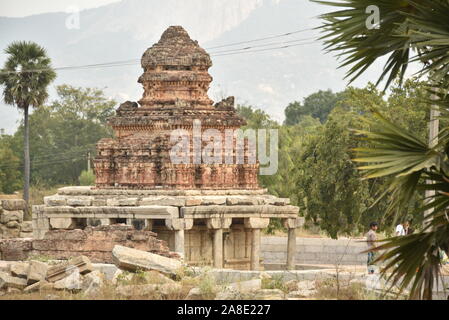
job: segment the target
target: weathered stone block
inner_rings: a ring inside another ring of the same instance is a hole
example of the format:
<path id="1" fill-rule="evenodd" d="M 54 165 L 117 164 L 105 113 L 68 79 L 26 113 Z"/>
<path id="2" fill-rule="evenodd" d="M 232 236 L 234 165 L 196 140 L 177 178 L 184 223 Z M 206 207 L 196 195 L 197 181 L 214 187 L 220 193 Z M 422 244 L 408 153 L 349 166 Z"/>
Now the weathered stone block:
<path id="1" fill-rule="evenodd" d="M 176 259 L 173 259 L 147 252 L 117 245 L 114 248 L 112 252 L 114 262 L 118 267 L 129 270 L 134 271 L 139 269 L 144 270 L 156 270 L 163 273 L 170 274 L 174 274 L 182 265 L 180 261 Z"/>
<path id="2" fill-rule="evenodd" d="M 3 209 L 11 211 L 24 210 L 26 210 L 26 203 L 24 200 L 20 199 L 9 199 L 5 200 L 2 200 L 1 202 Z"/>
<path id="3" fill-rule="evenodd" d="M 260 205 L 264 204 L 263 200 L 260 199 L 255 197 L 233 196 L 231 196 L 226 198 L 226 204 L 229 205 Z"/>
<path id="4" fill-rule="evenodd" d="M 78 207 L 91 206 L 92 204 L 92 198 L 90 197 L 70 197 L 68 198 L 67 199 L 67 205 L 70 206 Z"/>
<path id="5" fill-rule="evenodd" d="M 92 201 L 92 206 L 96 206 L 99 207 L 103 206 L 107 206 L 107 199 L 98 198 L 94 198 Z"/>
<path id="6" fill-rule="evenodd" d="M 50 196 L 44 197 L 44 204 L 48 206 L 66 206 L 67 204 L 66 197 L 56 195 L 54 196 Z M 34 209 L 33 210 L 34 212 Z"/>
<path id="7" fill-rule="evenodd" d="M 19 229 L 19 233 L 20 231 L 20 223 L 17 221 L 8 221 L 10 222 L 6 223 L 6 227 L 10 229 Z"/>
<path id="8" fill-rule="evenodd" d="M 81 290 L 81 278 L 79 270 L 75 268 L 69 271 L 71 272 L 64 278 L 55 282 L 53 287 L 57 290 L 70 290 L 68 291 L 77 290 Z"/>
<path id="9" fill-rule="evenodd" d="M 27 281 L 28 285 L 41 281 L 46 279 L 48 268 L 47 264 L 39 261 L 34 261 L 34 260 L 29 263 L 29 265 L 27 277 Z"/>
<path id="10" fill-rule="evenodd" d="M 10 276 L 10 275 L 4 272 L 0 272 L 0 289 L 5 288 L 14 288 L 22 290 L 23 289 L 27 286 L 27 282 L 26 279 Z"/>
<path id="11" fill-rule="evenodd" d="M 178 197 L 174 197 L 154 196 L 156 197 L 151 197 L 143 198 L 139 203 L 140 205 L 147 206 L 153 205 L 166 206 L 175 206 L 180 207 L 185 206 L 186 202 L 187 201 L 183 198 Z"/>
<path id="12" fill-rule="evenodd" d="M 15 262 L 10 264 L 10 270 L 9 270 L 12 275 L 12 276 L 26 279 L 27 277 L 28 272 L 29 268 L 29 264 L 24 262 Z"/>
<path id="13" fill-rule="evenodd" d="M 23 291 L 26 293 L 34 292 L 39 291 L 46 285 L 48 285 L 48 283 L 46 280 L 42 280 L 40 281 L 27 286 Z"/>
<path id="14" fill-rule="evenodd" d="M 24 215 L 23 211 L 19 210 L 14 210 L 16 211 L 2 211 L 4 212 L 0 214 L 0 223 L 5 224 L 10 223 L 8 222 L 15 221 L 21 223 L 23 220 L 23 215 Z"/>
<path id="15" fill-rule="evenodd" d="M 138 202 L 138 198 L 126 198 L 122 199 L 118 199 L 118 206 L 137 206 Z"/>
<path id="16" fill-rule="evenodd" d="M 23 223 L 22 221 L 21 228 L 21 232 L 28 233 L 29 231 L 29 233 L 33 232 L 33 230 L 32 221 L 24 221 Z"/>
<path id="17" fill-rule="evenodd" d="M 200 198 L 193 197 L 189 197 L 185 199 L 185 206 L 200 206 L 202 202 L 202 199 Z"/>
<path id="18" fill-rule="evenodd" d="M 86 274 L 93 271 L 93 267 L 90 261 L 87 257 L 83 256 L 79 256 L 71 259 L 68 262 L 54 266 L 50 267 L 47 272 L 47 276 L 46 281 L 54 282 L 65 278 L 74 272 L 73 270 L 76 269 L 79 274 Z"/>

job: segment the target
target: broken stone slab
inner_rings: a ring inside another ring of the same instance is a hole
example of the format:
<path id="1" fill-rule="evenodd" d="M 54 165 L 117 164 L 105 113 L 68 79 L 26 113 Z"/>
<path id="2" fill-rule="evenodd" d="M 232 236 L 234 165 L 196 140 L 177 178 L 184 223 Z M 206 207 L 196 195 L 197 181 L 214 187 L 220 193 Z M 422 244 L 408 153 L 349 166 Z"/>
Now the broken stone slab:
<path id="1" fill-rule="evenodd" d="M 59 188 L 57 192 L 60 195 L 90 195 L 91 193 L 92 187 L 88 186 L 79 186 L 77 187 L 67 187 Z"/>
<path id="2" fill-rule="evenodd" d="M 23 220 L 23 215 L 24 215 L 23 211 L 19 211 L 18 210 L 14 211 L 3 211 L 3 213 L 0 213 L 0 223 L 5 224 L 6 224 L 13 221 L 21 223 Z"/>
<path id="3" fill-rule="evenodd" d="M 226 198 L 226 205 L 230 206 L 237 205 L 262 205 L 265 203 L 264 200 L 256 197 L 233 196 L 232 196 L 230 196 Z"/>
<path id="4" fill-rule="evenodd" d="M 67 200 L 67 205 L 70 206 L 78 207 L 91 206 L 92 204 L 92 198 L 90 197 L 68 197 Z"/>
<path id="5" fill-rule="evenodd" d="M 22 278 L 14 277 L 5 272 L 0 272 L 0 289 L 5 288 L 14 288 L 22 290 L 23 289 L 27 286 L 27 280 Z"/>
<path id="6" fill-rule="evenodd" d="M 85 295 L 89 295 L 88 296 L 97 294 L 102 287 L 103 287 L 105 280 L 105 276 L 101 271 L 97 270 L 94 271 L 84 276 L 81 283 L 81 289 L 85 291 Z"/>
<path id="7" fill-rule="evenodd" d="M 83 256 L 79 256 L 71 259 L 67 262 L 54 266 L 50 267 L 47 272 L 47 276 L 46 280 L 50 282 L 55 282 L 65 278 L 71 274 L 75 268 L 81 274 L 86 274 L 93 271 L 93 267 L 90 261 L 87 257 Z"/>
<path id="8" fill-rule="evenodd" d="M 117 199 L 117 206 L 137 206 L 138 204 L 138 198 L 125 198 L 121 199 Z M 109 200 L 108 198 L 107 204 L 109 205 Z"/>
<path id="9" fill-rule="evenodd" d="M 41 281 L 34 283 L 26 287 L 23 291 L 26 293 L 34 292 L 39 291 L 45 286 L 49 283 L 45 280 L 41 280 Z"/>
<path id="10" fill-rule="evenodd" d="M 24 200 L 20 199 L 6 199 L 8 200 L 3 200 L 1 201 L 1 205 L 3 208 L 4 209 L 10 211 L 22 210 L 26 210 L 26 203 Z"/>
<path id="11" fill-rule="evenodd" d="M 45 263 L 39 261 L 32 260 L 29 264 L 28 272 L 27 277 L 27 282 L 29 285 L 46 279 L 48 269 L 48 265 Z"/>
<path id="12" fill-rule="evenodd" d="M 25 262 L 15 262 L 10 264 L 9 270 L 12 276 L 24 279 L 26 279 L 28 274 L 29 268 L 29 264 Z"/>
<path id="13" fill-rule="evenodd" d="M 201 205 L 205 206 L 216 205 L 222 205 L 226 204 L 226 197 L 215 197 L 204 196 L 202 199 Z"/>
<path id="14" fill-rule="evenodd" d="M 54 196 L 50 196 L 44 197 L 44 204 L 47 206 L 66 206 L 67 204 L 66 197 L 56 195 Z"/>
<path id="15" fill-rule="evenodd" d="M 71 270 L 70 274 L 66 277 L 62 279 L 55 282 L 53 287 L 57 290 L 70 290 L 68 291 L 77 290 L 81 290 L 81 277 L 78 268 L 75 268 Z"/>
<path id="16" fill-rule="evenodd" d="M 10 268 L 10 266 L 12 262 L 8 261 L 1 261 L 0 259 L 0 271 L 5 272 L 9 272 Z"/>
<path id="17" fill-rule="evenodd" d="M 182 207 L 186 205 L 186 201 L 185 198 L 177 197 L 176 197 L 175 197 L 153 196 L 155 197 L 150 197 L 144 198 L 140 200 L 139 205 L 148 206 L 154 205 L 165 206 L 171 206 Z"/>
<path id="18" fill-rule="evenodd" d="M 167 274 L 173 275 L 183 264 L 178 260 L 143 251 L 122 246 L 116 244 L 112 251 L 113 260 L 116 265 L 120 268 L 132 271 L 143 270 L 155 270 Z"/>
<path id="19" fill-rule="evenodd" d="M 98 263 L 92 263 L 92 265 L 94 269 L 94 271 L 98 270 L 99 271 L 105 276 L 105 279 L 110 280 L 112 280 L 117 271 L 119 270 L 116 265 L 112 264 Z"/>

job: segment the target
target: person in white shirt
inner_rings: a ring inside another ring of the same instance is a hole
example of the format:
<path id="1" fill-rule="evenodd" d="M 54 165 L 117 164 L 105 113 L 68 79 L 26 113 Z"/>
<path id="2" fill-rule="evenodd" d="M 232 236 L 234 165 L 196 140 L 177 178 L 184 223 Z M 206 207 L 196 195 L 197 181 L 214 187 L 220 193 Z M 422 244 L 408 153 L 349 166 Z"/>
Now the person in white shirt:
<path id="1" fill-rule="evenodd" d="M 404 236 L 408 234 L 410 223 L 409 221 L 405 221 L 401 224 L 399 224 L 396 226 L 395 235 L 398 236 Z"/>

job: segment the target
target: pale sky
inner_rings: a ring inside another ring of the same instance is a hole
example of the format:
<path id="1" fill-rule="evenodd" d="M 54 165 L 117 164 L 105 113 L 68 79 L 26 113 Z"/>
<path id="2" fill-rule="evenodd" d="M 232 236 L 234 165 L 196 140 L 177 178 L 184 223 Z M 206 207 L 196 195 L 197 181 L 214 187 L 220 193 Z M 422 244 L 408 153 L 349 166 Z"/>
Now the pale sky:
<path id="1" fill-rule="evenodd" d="M 50 12 L 65 12 L 72 7 L 76 7 L 80 10 L 96 7 L 115 2 L 118 2 L 122 0 L 37 0 L 39 1 L 31 0 L 0 0 L 0 16 L 13 17 L 21 17 Z"/>

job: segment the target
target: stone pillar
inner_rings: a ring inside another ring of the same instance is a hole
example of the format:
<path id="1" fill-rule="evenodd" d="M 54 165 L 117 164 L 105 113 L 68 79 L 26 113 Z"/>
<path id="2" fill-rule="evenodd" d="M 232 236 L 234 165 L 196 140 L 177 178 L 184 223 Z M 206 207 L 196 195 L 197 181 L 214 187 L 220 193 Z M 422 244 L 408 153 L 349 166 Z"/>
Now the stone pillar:
<path id="1" fill-rule="evenodd" d="M 251 269 L 256 271 L 260 270 L 260 230 L 266 228 L 270 222 L 269 218 L 247 218 L 244 222 L 245 228 L 252 229 L 251 246 Z"/>
<path id="2" fill-rule="evenodd" d="M 224 267 L 223 248 L 223 229 L 229 228 L 232 222 L 232 218 L 211 218 L 207 220 L 207 226 L 209 229 L 213 229 L 213 264 L 214 268 L 218 268 L 220 269 Z"/>
<path id="3" fill-rule="evenodd" d="M 185 229 L 180 229 L 182 230 L 175 230 L 174 233 L 174 237 L 175 249 L 174 247 L 175 252 L 176 252 L 182 255 L 182 257 L 184 257 L 185 251 L 184 231 L 184 230 Z"/>
<path id="4" fill-rule="evenodd" d="M 154 230 L 153 229 L 153 223 L 154 221 L 149 219 L 145 219 L 145 230 L 150 231 Z"/>
<path id="5" fill-rule="evenodd" d="M 288 229 L 288 236 L 287 255 L 287 259 L 286 266 L 287 270 L 295 270 L 296 266 L 295 260 L 296 246 L 296 228 L 292 228 Z"/>
<path id="6" fill-rule="evenodd" d="M 295 270 L 296 266 L 295 253 L 296 255 L 296 228 L 301 226 L 303 221 L 303 220 L 299 219 L 286 219 L 283 221 L 284 227 L 288 229 L 288 236 L 287 253 L 287 257 L 286 266 L 287 270 Z"/>
<path id="7" fill-rule="evenodd" d="M 251 270 L 259 270 L 260 268 L 260 229 L 252 229 L 251 250 Z"/>
<path id="8" fill-rule="evenodd" d="M 179 254 L 183 259 L 185 254 L 184 229 L 185 230 L 190 230 L 193 226 L 193 219 L 173 218 L 175 219 L 166 219 L 165 222 L 167 228 L 174 231 L 174 251 Z"/>
<path id="9" fill-rule="evenodd" d="M 223 268 L 223 229 L 219 228 L 221 229 L 214 229 L 213 238 L 213 264 L 214 268 Z"/>

